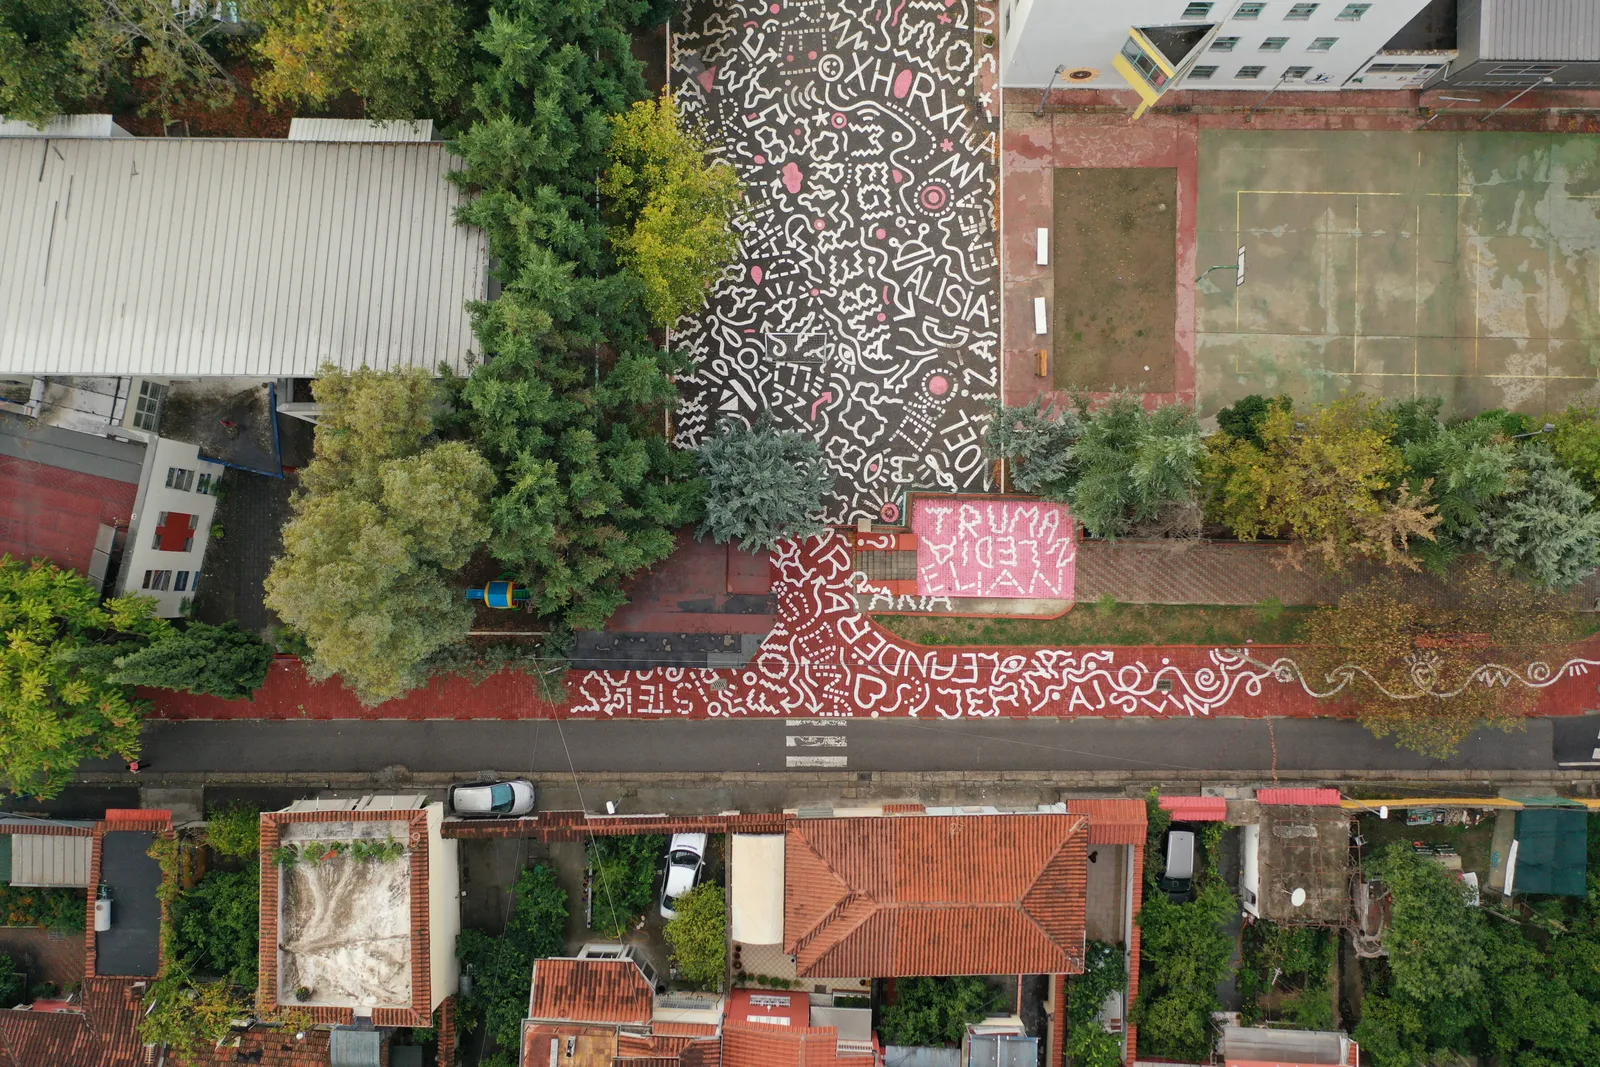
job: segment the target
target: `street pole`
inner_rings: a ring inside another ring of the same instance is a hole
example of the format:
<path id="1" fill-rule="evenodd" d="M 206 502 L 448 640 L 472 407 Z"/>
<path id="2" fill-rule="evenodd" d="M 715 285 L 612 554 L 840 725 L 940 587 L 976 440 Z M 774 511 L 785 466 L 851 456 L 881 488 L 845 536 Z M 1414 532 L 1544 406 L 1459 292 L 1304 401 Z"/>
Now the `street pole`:
<path id="1" fill-rule="evenodd" d="M 1056 67 L 1041 97 L 1041 101 L 1039 106 L 1034 113 L 1034 117 L 1042 117 L 1044 114 L 1049 93 L 1052 89 L 1057 79 L 1061 75 L 1067 70 L 1067 66 L 1063 64 Z"/>
<path id="2" fill-rule="evenodd" d="M 1288 79 L 1288 70 L 1286 69 L 1284 73 L 1255 106 L 1249 111 L 1252 115 L 1260 110 L 1281 85 Z"/>
<path id="3" fill-rule="evenodd" d="M 1509 107 L 1533 90 L 1547 84 L 1553 83 L 1553 77 L 1545 76 L 1538 81 L 1525 88 L 1509 100 L 1478 120 L 1480 124 L 1485 123 L 1490 118 Z"/>

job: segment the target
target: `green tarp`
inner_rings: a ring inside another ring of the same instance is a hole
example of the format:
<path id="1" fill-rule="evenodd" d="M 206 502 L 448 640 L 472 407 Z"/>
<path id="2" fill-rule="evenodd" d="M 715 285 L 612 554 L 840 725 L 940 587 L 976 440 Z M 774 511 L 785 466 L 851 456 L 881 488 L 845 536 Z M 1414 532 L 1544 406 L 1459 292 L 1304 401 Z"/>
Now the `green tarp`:
<path id="1" fill-rule="evenodd" d="M 1561 808 L 1541 808 L 1519 811 L 1516 818 L 1516 837 L 1518 848 L 1514 877 L 1514 891 L 1518 893 L 1582 897 L 1586 892 L 1587 811 Z"/>

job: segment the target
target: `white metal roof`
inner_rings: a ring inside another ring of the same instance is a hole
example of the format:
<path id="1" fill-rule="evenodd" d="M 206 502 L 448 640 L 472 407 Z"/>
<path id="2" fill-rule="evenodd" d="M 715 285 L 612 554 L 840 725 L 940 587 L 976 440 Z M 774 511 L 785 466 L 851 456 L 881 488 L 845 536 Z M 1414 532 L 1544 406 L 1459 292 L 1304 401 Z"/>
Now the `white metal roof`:
<path id="1" fill-rule="evenodd" d="M 453 222 L 462 195 L 443 176 L 455 164 L 441 144 L 348 144 L 173 138 L 61 139 L 0 138 L 0 242 L 7 258 L 0 276 L 0 373 L 287 377 L 312 375 L 325 360 L 347 368 L 435 367 L 442 361 L 459 368 L 474 342 L 464 302 L 484 297 L 487 258 L 481 233 Z"/>
<path id="2" fill-rule="evenodd" d="M 85 138 L 132 137 L 131 133 L 117 125 L 111 114 L 83 114 L 79 115 L 60 115 L 50 119 L 42 130 L 25 121 L 0 117 L 0 137 L 18 137 Z"/>
<path id="3" fill-rule="evenodd" d="M 360 119 L 296 118 L 291 119 L 288 140 L 296 141 L 360 143 L 427 142 L 432 141 L 433 125 L 432 119 L 375 121 Z"/>
<path id="4" fill-rule="evenodd" d="M 1600 5 L 1593 0 L 1480 0 L 1480 58 L 1533 61 L 1592 61 L 1600 58 Z"/>
<path id="5" fill-rule="evenodd" d="M 12 834 L 12 871 L 11 884 L 17 886 L 88 887 L 90 880 L 92 838 L 79 835 L 37 834 Z"/>
<path id="6" fill-rule="evenodd" d="M 764 835 L 731 834 L 730 860 L 731 924 L 730 936 L 734 941 L 755 945 L 781 944 L 784 939 L 784 883 L 785 865 L 784 838 L 782 834 Z"/>

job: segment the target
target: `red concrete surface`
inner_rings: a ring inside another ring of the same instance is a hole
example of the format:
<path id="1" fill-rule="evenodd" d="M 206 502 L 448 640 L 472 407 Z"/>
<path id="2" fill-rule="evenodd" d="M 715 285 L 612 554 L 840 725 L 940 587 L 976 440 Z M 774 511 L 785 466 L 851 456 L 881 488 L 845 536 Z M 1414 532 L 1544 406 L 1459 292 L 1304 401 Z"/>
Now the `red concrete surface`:
<path id="1" fill-rule="evenodd" d="M 46 558 L 62 567 L 85 572 L 89 569 L 99 525 L 126 526 L 133 511 L 138 486 L 125 482 L 84 474 L 9 456 L 0 456 L 0 555 L 10 555 L 19 559 Z"/>
<path id="2" fill-rule="evenodd" d="M 765 595 L 772 587 L 770 552 L 749 553 L 730 545 L 698 540 L 690 527 L 677 533 L 677 547 L 667 559 L 637 576 L 628 587 L 629 602 L 616 612 L 606 624 L 607 632 L 738 633 L 764 633 L 772 626 L 773 615 L 763 613 L 737 613 L 728 609 L 730 595 Z"/>
<path id="3" fill-rule="evenodd" d="M 777 556 L 778 621 L 745 669 L 660 668 L 631 671 L 578 671 L 567 676 L 570 702 L 559 709 L 540 699 L 529 677 L 505 672 L 478 684 L 462 678 L 441 679 L 403 699 L 367 709 L 336 682 L 312 683 L 294 660 L 278 661 L 254 703 L 147 690 L 158 718 L 448 719 L 553 717 L 574 718 L 897 716 L 935 718 L 1125 716 L 1314 716 L 1342 710 L 1320 702 L 1301 685 L 1292 669 L 1294 646 L 1252 646 L 1243 651 L 1204 646 L 1033 648 L 917 646 L 879 628 L 856 608 L 852 535 L 836 532 L 800 544 L 786 544 Z M 1594 699 L 1593 669 L 1600 666 L 1600 636 L 1579 644 L 1547 665 L 1513 664 L 1540 687 L 1539 715 L 1576 714 Z"/>

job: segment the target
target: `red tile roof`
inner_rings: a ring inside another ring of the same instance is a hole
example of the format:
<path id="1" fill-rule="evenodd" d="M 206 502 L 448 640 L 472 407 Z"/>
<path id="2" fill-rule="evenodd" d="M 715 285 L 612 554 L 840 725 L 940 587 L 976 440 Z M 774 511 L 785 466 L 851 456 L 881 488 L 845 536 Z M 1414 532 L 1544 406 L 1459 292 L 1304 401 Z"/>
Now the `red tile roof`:
<path id="1" fill-rule="evenodd" d="M 653 1011 L 653 989 L 637 965 L 631 960 L 574 959 L 556 958 L 536 960 L 532 978 L 531 1015 L 532 1019 L 604 1023 L 649 1023 Z"/>
<path id="2" fill-rule="evenodd" d="M 145 1067 L 145 1048 L 136 1031 L 142 1013 L 140 999 L 147 982 L 143 979 L 90 977 L 83 984 L 83 1010 L 70 1012 L 0 1011 L 0 1066 L 12 1067 Z"/>
<path id="3" fill-rule="evenodd" d="M 803 976 L 892 977 L 930 975 L 1080 973 L 1083 965 L 1088 817 L 1072 814 L 811 819 L 797 820 L 786 835 L 785 950 L 796 955 L 797 972 Z"/>
<path id="4" fill-rule="evenodd" d="M 1070 813 L 1090 815 L 1089 835 L 1088 840 L 1090 845 L 1142 845 L 1146 840 L 1148 813 L 1146 802 L 1140 799 L 1093 798 L 1067 800 L 1067 809 Z"/>
<path id="5" fill-rule="evenodd" d="M 1180 796 L 1161 796 L 1159 802 L 1162 809 L 1171 813 L 1176 820 L 1193 822 L 1206 821 L 1225 821 L 1227 816 L 1227 799 L 1220 797 Z"/>
<path id="6" fill-rule="evenodd" d="M 761 1024 L 729 1023 L 724 1028 L 722 1047 L 722 1067 L 875 1067 L 874 1055 L 839 1055 L 837 1028 L 830 1027 L 781 1027 Z"/>
<path id="7" fill-rule="evenodd" d="M 1261 804 L 1276 805 L 1329 806 L 1339 806 L 1341 799 L 1339 790 L 1331 788 L 1264 788 L 1258 790 L 1256 798 Z"/>
<path id="8" fill-rule="evenodd" d="M 239 1045 L 228 1044 L 221 1048 L 205 1048 L 192 1055 L 180 1055 L 173 1061 L 182 1067 L 237 1067 L 241 1064 L 250 1064 L 254 1067 L 328 1067 L 330 1032 L 322 1029 L 307 1030 L 303 1039 L 295 1038 L 295 1031 L 285 1031 L 278 1028 L 254 1027 L 238 1036 Z"/>
<path id="9" fill-rule="evenodd" d="M 802 991 L 781 991 L 761 989 L 736 988 L 729 996 L 726 1012 L 728 1021 L 751 1021 L 769 1025 L 810 1026 L 811 1009 L 809 993 Z"/>

